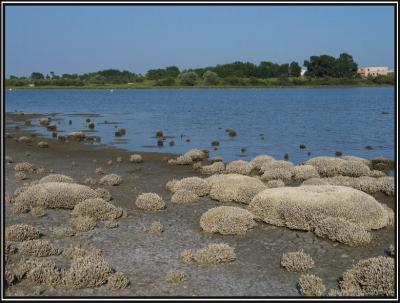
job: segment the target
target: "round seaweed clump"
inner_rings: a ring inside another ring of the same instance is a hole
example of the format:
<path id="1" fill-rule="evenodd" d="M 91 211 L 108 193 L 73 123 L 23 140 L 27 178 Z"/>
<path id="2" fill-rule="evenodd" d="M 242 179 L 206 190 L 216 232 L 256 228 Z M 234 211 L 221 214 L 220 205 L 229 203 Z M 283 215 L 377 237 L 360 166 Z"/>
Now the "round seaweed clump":
<path id="1" fill-rule="evenodd" d="M 288 271 L 293 272 L 301 272 L 306 271 L 314 267 L 314 262 L 311 256 L 307 254 L 302 250 L 294 252 L 288 252 L 283 254 L 281 260 L 281 266 L 285 267 Z"/>
<path id="2" fill-rule="evenodd" d="M 343 279 L 340 283 L 341 295 L 348 296 L 366 296 L 370 297 L 385 296 L 394 296 L 395 292 L 395 274 L 394 259 L 389 257 L 381 256 L 359 261 L 343 274 Z"/>
<path id="3" fill-rule="evenodd" d="M 171 198 L 171 202 L 176 203 L 185 204 L 194 203 L 199 201 L 199 196 L 194 193 L 194 192 L 186 190 L 178 190 L 173 194 Z"/>
<path id="4" fill-rule="evenodd" d="M 269 224 L 280 226 L 285 226 L 292 229 L 305 230 L 313 230 L 315 223 L 327 217 L 339 217 L 355 224 L 362 225 L 368 230 L 381 228 L 389 224 L 389 218 L 387 210 L 371 196 L 362 192 L 349 187 L 326 185 L 306 185 L 308 186 L 275 188 L 266 189 L 255 196 L 251 202 L 248 208 L 257 218 Z"/>
<path id="5" fill-rule="evenodd" d="M 108 174 L 101 178 L 99 182 L 101 184 L 112 186 L 120 185 L 123 181 L 122 177 L 116 174 Z"/>
<path id="6" fill-rule="evenodd" d="M 233 173 L 245 175 L 249 175 L 252 169 L 252 167 L 250 163 L 246 161 L 242 160 L 238 160 L 230 162 L 226 166 L 226 172 L 229 173 Z"/>
<path id="7" fill-rule="evenodd" d="M 68 176 L 60 174 L 50 174 L 40 179 L 38 183 L 56 182 L 74 183 L 75 182 L 74 179 Z"/>
<path id="8" fill-rule="evenodd" d="M 210 197 L 215 200 L 223 202 L 236 202 L 248 204 L 256 194 L 267 188 L 259 179 L 247 176 L 236 174 L 225 174 L 223 175 L 218 175 L 212 176 L 206 179 L 210 186 Z"/>
<path id="9" fill-rule="evenodd" d="M 205 165 L 201 167 L 200 172 L 203 174 L 209 175 L 223 173 L 225 170 L 225 166 L 223 162 L 214 162 L 214 163 L 209 165 Z"/>
<path id="10" fill-rule="evenodd" d="M 322 280 L 322 279 L 317 276 L 310 274 L 302 274 L 299 278 L 298 284 L 300 292 L 303 296 L 307 296 L 309 297 L 313 296 L 320 297 L 324 295 L 326 291 L 326 288 Z"/>
<path id="11" fill-rule="evenodd" d="M 33 226 L 25 224 L 15 224 L 17 225 L 13 225 L 6 227 L 5 232 L 5 237 L 6 241 L 15 241 L 20 242 L 29 240 L 38 239 L 40 235 L 39 231 Z"/>
<path id="12" fill-rule="evenodd" d="M 72 211 L 71 215 L 76 216 L 85 216 L 90 217 L 96 220 L 110 220 L 120 218 L 123 214 L 123 209 L 115 206 L 112 204 L 100 198 L 93 198 L 91 199 L 87 199 L 77 204 Z"/>
<path id="13" fill-rule="evenodd" d="M 87 199 L 97 197 L 97 193 L 89 187 L 79 184 L 60 182 L 47 182 L 30 186 L 23 190 L 15 199 L 15 204 L 27 207 L 41 206 L 45 208 L 62 208 L 73 209 L 76 204 Z"/>
<path id="14" fill-rule="evenodd" d="M 201 197 L 204 196 L 208 195 L 210 191 L 210 186 L 206 180 L 198 177 L 188 177 L 180 180 L 174 180 L 170 181 L 167 183 L 167 187 L 173 192 L 175 192 L 179 190 L 185 190 L 190 191 Z"/>
<path id="15" fill-rule="evenodd" d="M 140 195 L 139 195 L 135 203 L 138 208 L 149 211 L 157 211 L 162 209 L 165 208 L 165 203 L 161 197 L 158 194 L 154 193 L 144 193 Z"/>
<path id="16" fill-rule="evenodd" d="M 203 213 L 200 219 L 200 225 L 203 230 L 209 233 L 219 233 L 224 235 L 228 235 L 243 234 L 256 225 L 256 223 L 253 219 L 253 215 L 248 211 L 244 209 L 238 207 L 224 206 L 212 208 L 207 211 L 208 212 Z"/>

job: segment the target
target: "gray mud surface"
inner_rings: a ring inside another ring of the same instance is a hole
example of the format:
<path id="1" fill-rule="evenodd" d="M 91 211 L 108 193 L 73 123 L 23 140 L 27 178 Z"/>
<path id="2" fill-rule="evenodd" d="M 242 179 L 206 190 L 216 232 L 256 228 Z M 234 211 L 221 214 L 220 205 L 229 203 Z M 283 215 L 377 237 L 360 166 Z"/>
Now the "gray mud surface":
<path id="1" fill-rule="evenodd" d="M 374 239 L 368 247 L 352 247 L 319 238 L 312 233 L 292 230 L 259 223 L 257 227 L 241 236 L 208 235 L 200 230 L 199 221 L 201 214 L 210 208 L 223 205 L 204 196 L 198 203 L 186 205 L 170 203 L 171 193 L 165 189 L 166 182 L 172 179 L 200 175 L 189 166 L 169 166 L 165 161 L 174 155 L 153 153 L 141 153 L 145 162 L 138 164 L 129 163 L 129 152 L 113 148 L 95 147 L 82 143 L 61 142 L 35 137 L 32 143 L 18 143 L 12 138 L 5 138 L 5 155 L 11 156 L 15 162 L 5 166 L 5 191 L 11 193 L 25 183 L 40 179 L 50 172 L 29 174 L 27 180 L 15 181 L 14 163 L 26 161 L 40 168 L 71 176 L 79 183 L 89 176 L 98 181 L 102 177 L 95 174 L 95 168 L 102 167 L 106 173 L 116 173 L 123 177 L 123 183 L 118 186 L 102 186 L 111 192 L 113 199 L 110 203 L 127 208 L 128 216 L 118 220 L 119 228 L 107 229 L 100 221 L 94 230 L 68 238 L 57 239 L 50 236 L 51 232 L 61 227 L 66 227 L 70 218 L 70 210 L 47 210 L 45 217 L 35 218 L 31 214 L 13 215 L 10 211 L 10 204 L 5 203 L 5 225 L 24 223 L 34 225 L 43 234 L 42 239 L 47 239 L 59 247 L 66 248 L 72 243 L 90 244 L 102 250 L 103 256 L 113 269 L 126 273 L 131 282 L 127 289 L 111 292 L 105 285 L 97 288 L 70 290 L 33 285 L 26 280 L 6 288 L 6 295 L 11 296 L 281 296 L 300 296 L 296 286 L 300 274 L 288 272 L 280 266 L 280 258 L 284 252 L 302 249 L 311 255 L 315 262 L 315 267 L 308 272 L 320 276 L 328 289 L 337 288 L 337 281 L 345 270 L 358 261 L 365 258 L 385 255 L 385 249 L 394 242 L 394 227 L 388 227 L 373 232 Z M 229 264 L 209 265 L 185 264 L 177 258 L 184 249 L 200 248 L 208 244 L 224 242 L 235 248 L 237 260 Z M 162 196 L 167 205 L 166 209 L 158 212 L 147 212 L 136 208 L 134 203 L 138 195 L 145 192 L 155 192 Z M 16 137 L 22 135 L 24 126 L 17 131 L 14 124 L 22 125 L 18 119 L 37 119 L 37 116 L 8 116 L 6 131 Z M 184 283 L 173 284 L 165 282 L 165 274 L 172 268 L 182 269 L 188 275 Z M 157 220 L 164 225 L 165 231 L 161 236 L 147 231 L 151 223 Z M 394 198 L 376 194 L 377 200 L 393 208 Z M 54 259 L 61 265 L 67 267 L 69 262 L 61 255 L 46 258 Z M 22 258 L 18 253 L 7 256 L 7 263 L 12 264 Z M 49 148 L 37 148 L 38 141 L 49 142 Z M 123 157 L 122 163 L 115 162 L 118 155 Z M 234 203 L 224 203 L 224 205 L 238 205 Z M 112 165 L 106 164 L 110 160 L 114 161 Z"/>

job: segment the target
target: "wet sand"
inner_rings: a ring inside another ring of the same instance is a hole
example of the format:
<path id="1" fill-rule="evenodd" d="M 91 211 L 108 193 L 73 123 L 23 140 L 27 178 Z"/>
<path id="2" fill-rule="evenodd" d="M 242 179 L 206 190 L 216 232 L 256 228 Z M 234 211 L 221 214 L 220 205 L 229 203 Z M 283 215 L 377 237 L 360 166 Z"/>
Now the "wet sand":
<path id="1" fill-rule="evenodd" d="M 35 218 L 31 214 L 13 215 L 10 211 L 10 204 L 5 203 L 5 225 L 24 223 L 34 225 L 43 234 L 42 239 L 47 239 L 59 247 L 66 248 L 72 243 L 92 244 L 101 250 L 104 258 L 114 270 L 125 273 L 131 282 L 127 289 L 111 292 L 106 286 L 77 290 L 68 290 L 34 285 L 25 280 L 6 289 L 6 295 L 11 296 L 226 296 L 299 296 L 297 285 L 299 273 L 290 273 L 280 266 L 280 258 L 284 252 L 302 249 L 311 255 L 315 262 L 315 267 L 308 272 L 320 276 L 328 289 L 337 288 L 337 280 L 353 263 L 365 258 L 385 255 L 385 249 L 394 242 L 394 227 L 388 227 L 372 232 L 374 239 L 367 247 L 353 247 L 318 238 L 312 232 L 302 232 L 260 223 L 252 230 L 241 236 L 210 235 L 201 231 L 199 221 L 201 214 L 210 208 L 223 205 L 240 206 L 235 203 L 222 203 L 203 196 L 198 203 L 183 205 L 170 203 L 171 193 L 164 188 L 167 181 L 190 176 L 202 176 L 189 166 L 169 166 L 166 160 L 177 155 L 156 153 L 140 153 L 143 157 L 143 163 L 137 164 L 130 163 L 128 159 L 131 152 L 109 147 L 98 147 L 76 142 L 64 142 L 36 137 L 31 143 L 19 143 L 5 136 L 5 155 L 11 156 L 15 162 L 5 166 L 5 191 L 11 193 L 25 183 L 40 179 L 51 171 L 73 177 L 81 185 L 86 177 L 91 177 L 98 181 L 101 177 L 95 174 L 96 168 L 102 167 L 106 173 L 115 173 L 123 177 L 123 183 L 118 186 L 100 186 L 109 190 L 113 197 L 112 204 L 127 208 L 128 216 L 118 220 L 119 228 L 107 229 L 100 221 L 95 229 L 69 238 L 56 239 L 50 236 L 51 232 L 58 228 L 67 226 L 70 218 L 70 210 L 46 210 L 46 217 Z M 187 264 L 177 259 L 184 249 L 199 248 L 224 241 L 236 249 L 237 260 L 229 264 L 209 265 Z M 162 196 L 166 203 L 166 209 L 158 212 L 146 212 L 135 207 L 136 196 L 145 192 L 155 192 Z M 17 138 L 25 133 L 24 120 L 40 117 L 33 115 L 12 115 L 7 115 L 6 132 Z M 31 173 L 25 181 L 15 181 L 14 164 L 24 160 L 48 171 L 42 174 Z M 165 274 L 172 268 L 182 269 L 187 275 L 187 281 L 175 284 L 165 282 Z M 160 235 L 150 233 L 145 230 L 157 219 L 164 225 L 165 232 Z M 374 197 L 393 208 L 394 198 L 379 194 Z M 67 267 L 69 262 L 61 255 L 46 258 L 52 259 L 62 266 Z M 9 255 L 7 262 L 11 264 L 21 259 L 20 254 Z M 47 141 L 50 148 L 40 148 L 36 145 L 40 141 Z M 117 157 L 123 157 L 123 163 L 116 163 Z M 113 161 L 112 165 L 106 164 L 109 160 Z M 15 129 L 16 122 L 21 128 Z"/>

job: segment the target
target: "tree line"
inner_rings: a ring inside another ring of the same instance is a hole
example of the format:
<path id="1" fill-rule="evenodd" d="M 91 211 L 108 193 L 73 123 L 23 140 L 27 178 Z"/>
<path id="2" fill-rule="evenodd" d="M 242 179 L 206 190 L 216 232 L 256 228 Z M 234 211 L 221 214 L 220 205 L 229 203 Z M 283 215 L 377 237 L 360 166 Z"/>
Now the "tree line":
<path id="1" fill-rule="evenodd" d="M 28 77 L 22 77 L 10 76 L 6 81 L 6 85 L 13 86 L 23 86 L 33 84 L 39 86 L 51 85 L 56 86 L 76 86 L 132 84 L 151 81 L 156 86 L 170 86 L 179 85 L 192 86 L 200 83 L 208 86 L 217 85 L 230 85 L 234 86 L 247 85 L 264 85 L 272 78 L 278 85 L 293 84 L 301 84 L 305 82 L 323 83 L 327 82 L 342 83 L 344 78 L 346 83 L 360 77 L 357 73 L 358 65 L 350 54 L 343 53 L 337 58 L 327 55 L 311 56 L 309 60 L 305 60 L 303 66 L 307 69 L 302 80 L 295 78 L 300 78 L 302 69 L 299 63 L 294 61 L 290 63 L 279 64 L 267 61 L 262 61 L 258 64 L 238 61 L 231 63 L 199 68 L 181 70 L 176 66 L 170 66 L 165 68 L 151 69 L 144 75 L 124 70 L 110 69 L 90 73 L 78 74 L 65 74 L 57 75 L 52 71 L 45 75 L 39 72 L 34 72 Z M 387 81 L 378 77 L 377 81 Z"/>

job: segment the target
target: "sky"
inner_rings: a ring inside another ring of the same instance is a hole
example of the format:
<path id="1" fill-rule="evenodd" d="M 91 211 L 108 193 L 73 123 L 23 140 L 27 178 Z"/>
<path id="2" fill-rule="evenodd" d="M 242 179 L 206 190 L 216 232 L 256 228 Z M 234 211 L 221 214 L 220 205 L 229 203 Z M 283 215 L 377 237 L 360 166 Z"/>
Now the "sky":
<path id="1" fill-rule="evenodd" d="M 301 65 L 312 55 L 328 54 L 336 57 L 343 52 L 351 54 L 359 66 L 387 66 L 392 69 L 394 65 L 395 42 L 394 37 L 394 6 L 388 6 L 247 6 L 78 6 L 17 6 L 5 6 L 5 66 L 6 76 L 13 75 L 19 76 L 30 75 L 33 71 L 47 74 L 53 70 L 56 74 L 71 73 L 85 73 L 111 68 L 127 70 L 138 73 L 145 73 L 150 69 L 174 65 L 182 69 L 209 66 L 237 61 L 249 61 L 257 64 L 261 61 L 270 61 L 281 64 L 296 61 Z"/>

